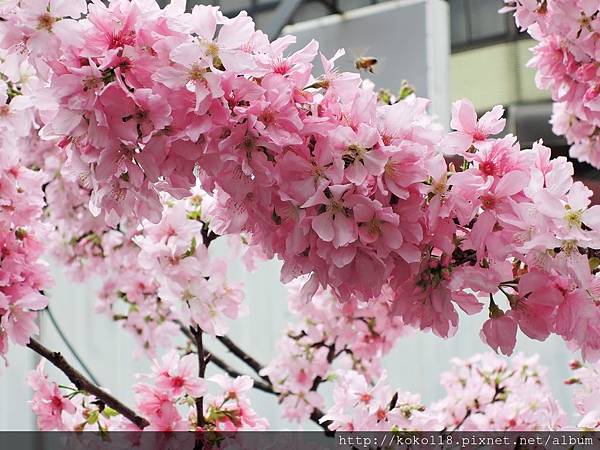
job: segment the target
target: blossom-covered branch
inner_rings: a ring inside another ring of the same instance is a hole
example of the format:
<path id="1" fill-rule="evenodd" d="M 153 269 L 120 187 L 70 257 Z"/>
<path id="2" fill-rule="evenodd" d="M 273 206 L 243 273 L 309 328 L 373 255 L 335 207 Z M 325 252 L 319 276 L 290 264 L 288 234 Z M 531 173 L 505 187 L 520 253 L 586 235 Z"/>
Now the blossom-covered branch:
<path id="1" fill-rule="evenodd" d="M 94 384 L 76 369 L 67 362 L 59 352 L 53 352 L 37 341 L 31 338 L 27 346 L 35 352 L 50 362 L 62 372 L 80 390 L 86 393 L 93 395 L 96 399 L 128 419 L 140 429 L 147 427 L 149 423 L 146 419 L 138 415 L 131 409 L 110 394 Z"/>
<path id="2" fill-rule="evenodd" d="M 282 280 L 286 282 L 307 274 L 304 295 L 309 299 L 320 287 L 329 289 L 342 303 L 353 303 L 377 299 L 387 287 L 394 291 L 393 312 L 409 324 L 447 338 L 458 329 L 457 306 L 470 315 L 484 308 L 478 297 L 506 294 L 506 306 L 496 302 L 481 333 L 486 342 L 508 354 L 512 351 L 518 327 L 531 338 L 543 340 L 552 332 L 560 335 L 589 359 L 600 355 L 600 336 L 590 324 L 599 313 L 590 284 L 594 282 L 595 268 L 589 268 L 587 249 L 598 246 L 598 208 L 589 207 L 590 190 L 572 180 L 572 166 L 560 159 L 550 160 L 549 150 L 540 144 L 522 152 L 514 137 L 490 138 L 504 129 L 503 109 L 499 105 L 479 119 L 468 100 L 455 103 L 451 132 L 447 137 L 426 112 L 428 101 L 411 95 L 393 104 L 378 104 L 378 95 L 356 74 L 338 72 L 333 65 L 342 52 L 329 59 L 322 55 L 324 74 L 313 74 L 312 62 L 319 52 L 315 42 L 289 56 L 284 53 L 294 37 L 269 42 L 244 13 L 230 20 L 216 8 L 199 5 L 187 14 L 181 1 L 161 9 L 153 2 L 114 0 L 109 5 L 75 2 L 68 8 L 55 8 L 42 0 L 40 11 L 18 4 L 4 15 L 2 46 L 10 61 L 35 69 L 42 89 L 30 94 L 52 99 L 38 104 L 44 139 L 54 139 L 67 153 L 66 167 L 79 180 L 88 180 L 91 210 L 115 229 L 130 231 L 105 234 L 126 243 L 134 236 L 139 247 L 152 247 L 164 234 L 136 236 L 140 218 L 163 224 L 154 230 L 164 230 L 169 221 L 162 216 L 162 196 L 186 197 L 198 180 L 215 201 L 208 209 L 213 236 L 200 224 L 188 234 L 210 239 L 217 235 L 243 233 L 268 256 L 283 259 Z M 212 285 L 216 274 L 206 275 L 197 263 L 204 254 L 184 238 L 174 256 L 189 272 L 169 274 L 169 260 L 145 249 L 140 252 L 142 270 L 154 270 L 160 277 L 147 291 L 161 290 L 160 299 L 178 302 L 182 297 L 199 298 L 198 285 L 188 282 L 203 277 Z M 458 168 L 445 162 L 443 155 L 460 155 L 466 162 Z M 198 303 L 190 302 L 191 323 L 200 323 Z M 540 300 L 542 288 L 552 285 L 552 304 Z M 86 242 L 103 251 L 102 236 L 94 234 Z M 11 86 L 19 86 L 20 76 L 10 75 Z M 220 328 L 206 331 L 222 334 L 222 324 L 212 323 Z M 223 309 L 220 301 L 209 306 Z"/>
<path id="3" fill-rule="evenodd" d="M 501 11 L 514 13 L 517 25 L 539 43 L 533 49 L 534 55 L 528 65 L 536 70 L 536 84 L 541 89 L 549 90 L 555 103 L 552 120 L 553 129 L 556 134 L 565 136 L 571 146 L 570 156 L 600 168 L 600 92 L 599 82 L 600 74 L 598 67 L 600 60 L 597 49 L 597 42 L 600 31 L 600 10 L 597 1 L 579 0 L 505 0 L 507 6 Z"/>

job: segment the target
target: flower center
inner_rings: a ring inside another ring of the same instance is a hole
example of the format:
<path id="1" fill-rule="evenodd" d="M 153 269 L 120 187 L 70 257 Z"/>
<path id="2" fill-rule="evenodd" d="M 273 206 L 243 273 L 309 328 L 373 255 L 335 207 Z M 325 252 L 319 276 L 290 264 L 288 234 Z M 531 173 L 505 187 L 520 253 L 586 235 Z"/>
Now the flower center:
<path id="1" fill-rule="evenodd" d="M 580 228 L 582 224 L 582 211 L 578 210 L 568 210 L 564 217 L 565 219 L 569 225 L 569 227 Z"/>
<path id="2" fill-rule="evenodd" d="M 177 376 L 173 378 L 172 383 L 175 388 L 179 388 L 183 387 L 185 383 L 184 379 L 180 376 Z"/>
<path id="3" fill-rule="evenodd" d="M 57 20 L 48 13 L 45 13 L 45 14 L 39 17 L 38 20 L 38 27 L 37 25 L 38 30 L 45 30 L 49 32 L 53 31 L 52 30 L 53 25 L 56 21 Z"/>
<path id="4" fill-rule="evenodd" d="M 480 165 L 480 169 L 482 173 L 489 176 L 494 175 L 497 173 L 497 168 L 494 162 L 490 161 L 485 161 Z"/>
<path id="5" fill-rule="evenodd" d="M 368 231 L 370 235 L 379 235 L 381 232 L 380 222 L 375 219 L 373 219 L 369 222 L 368 227 Z"/>
<path id="6" fill-rule="evenodd" d="M 482 208 L 487 209 L 494 209 L 497 204 L 496 198 L 491 194 L 486 194 L 481 197 Z"/>
<path id="7" fill-rule="evenodd" d="M 483 141 L 485 140 L 487 136 L 482 132 L 478 130 L 473 134 L 473 139 L 476 141 Z"/>
<path id="8" fill-rule="evenodd" d="M 204 68 L 202 68 L 195 64 L 190 68 L 188 75 L 190 80 L 196 82 L 205 80 L 204 74 L 208 71 Z"/>

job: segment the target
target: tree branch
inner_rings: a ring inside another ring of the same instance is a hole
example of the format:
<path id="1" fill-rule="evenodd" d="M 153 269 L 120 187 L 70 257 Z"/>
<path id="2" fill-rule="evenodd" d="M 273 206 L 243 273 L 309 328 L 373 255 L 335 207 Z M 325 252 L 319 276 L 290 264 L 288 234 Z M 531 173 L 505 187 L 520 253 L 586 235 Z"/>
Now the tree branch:
<path id="1" fill-rule="evenodd" d="M 327 426 L 332 423 L 328 421 L 320 424 L 320 419 L 325 415 L 319 408 L 314 408 L 310 416 L 311 420 L 325 431 L 327 435 L 333 435 L 332 431 Z M 253 379 L 255 388 L 272 395 L 279 397 L 281 394 L 275 391 L 268 377 L 261 377 L 266 378 L 265 382 Z M 219 358 L 211 354 L 210 361 L 219 367 L 234 378 L 242 374 L 229 366 L 229 365 Z M 262 369 L 262 366 L 253 358 L 242 350 L 234 343 L 230 339 L 225 337 L 225 339 L 232 347 L 236 349 L 236 353 L 232 351 L 233 353 L 245 362 L 248 360 L 254 361 L 255 367 Z M 196 345 L 194 336 L 190 330 L 180 324 L 181 331 Z M 245 356 L 243 360 L 241 355 Z M 238 353 L 242 353 L 239 357 Z"/>
<path id="2" fill-rule="evenodd" d="M 255 372 L 255 373 L 266 382 L 264 383 L 258 380 L 254 380 L 254 387 L 265 392 L 279 397 L 281 395 L 274 390 L 269 378 L 260 374 L 264 366 L 234 343 L 231 339 L 226 336 L 217 336 L 217 339 L 231 352 Z M 183 332 L 196 345 L 199 357 L 199 361 L 203 361 L 206 365 L 207 359 L 199 355 L 204 355 L 205 351 L 202 344 L 201 337 L 199 342 L 194 329 L 190 328 L 191 336 L 186 328 L 180 323 L 178 323 Z M 320 420 L 325 414 L 316 407 L 311 414 L 310 419 L 324 430 L 328 436 L 332 436 L 333 432 L 328 427 L 331 422 L 320 423 Z M 208 224 L 203 222 L 202 234 L 204 245 L 208 248 L 212 242 L 220 236 L 209 230 Z M 210 354 L 211 361 L 231 376 L 236 377 L 240 373 L 231 368 L 223 361 Z M 202 372 L 201 377 L 204 378 L 204 372 Z M 198 407 L 198 398 L 195 405 Z M 201 334 L 199 327 L 198 330 Z"/>
<path id="3" fill-rule="evenodd" d="M 217 339 L 233 354 L 237 357 L 249 367 L 258 375 L 264 380 L 270 383 L 269 378 L 260 374 L 260 373 L 264 366 L 242 349 L 229 338 L 226 336 L 217 336 Z"/>
<path id="4" fill-rule="evenodd" d="M 206 354 L 204 351 L 203 340 L 203 333 L 199 326 L 195 328 L 190 328 L 190 330 L 195 339 L 194 340 L 197 350 L 199 369 L 198 376 L 204 380 L 207 363 L 210 358 L 210 354 Z M 205 424 L 203 401 L 203 395 L 196 398 L 195 400 L 197 416 L 197 426 L 204 428 Z"/>
<path id="5" fill-rule="evenodd" d="M 320 409 L 314 407 L 313 411 L 310 416 L 311 421 L 312 421 L 322 428 L 327 436 L 333 436 L 334 432 L 333 431 L 329 429 L 329 425 L 333 422 L 329 421 L 326 421 L 322 423 L 320 421 L 324 414 Z"/>
<path id="6" fill-rule="evenodd" d="M 233 378 L 245 375 L 247 375 L 233 368 L 223 360 L 217 356 L 204 345 L 204 352 L 206 356 L 210 355 L 209 363 L 212 363 Z M 253 387 L 267 393 L 277 395 L 273 389 L 272 384 L 258 380 L 251 377 L 254 383 Z M 187 338 L 195 345 L 195 338 L 188 328 L 180 324 L 180 329 Z"/>
<path id="7" fill-rule="evenodd" d="M 234 379 L 245 374 L 242 373 L 234 369 L 225 362 L 219 358 L 209 351 L 206 351 L 206 353 L 210 353 L 210 362 L 214 364 Z M 273 389 L 271 385 L 264 382 L 260 380 L 257 380 L 251 377 L 253 381 L 253 387 L 257 389 L 270 394 L 277 395 L 277 393 Z"/>
<path id="8" fill-rule="evenodd" d="M 65 374 L 68 378 L 79 390 L 87 392 L 94 396 L 105 404 L 121 414 L 135 424 L 138 428 L 143 429 L 149 425 L 148 421 L 142 417 L 137 415 L 134 411 L 125 405 L 117 399 L 94 384 L 76 369 L 67 362 L 60 352 L 54 352 L 45 347 L 44 345 L 32 338 L 27 346 L 35 352 L 50 362 Z"/>

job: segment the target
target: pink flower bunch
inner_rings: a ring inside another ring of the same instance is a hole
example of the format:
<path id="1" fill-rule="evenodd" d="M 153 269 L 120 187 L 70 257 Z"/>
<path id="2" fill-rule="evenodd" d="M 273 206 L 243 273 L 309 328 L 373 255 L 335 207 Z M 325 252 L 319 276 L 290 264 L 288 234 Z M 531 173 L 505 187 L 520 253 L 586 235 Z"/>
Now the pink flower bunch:
<path id="1" fill-rule="evenodd" d="M 450 430 L 477 431 L 489 430 L 508 431 L 545 431 L 562 429 L 566 424 L 566 415 L 550 391 L 546 377 L 546 369 L 539 365 L 538 356 L 529 357 L 519 354 L 507 360 L 488 353 L 476 355 L 465 360 L 452 359 L 452 368 L 441 376 L 441 381 L 448 395 L 431 406 L 431 414 L 438 415 L 440 421 Z"/>
<path id="2" fill-rule="evenodd" d="M 333 404 L 321 421 L 331 421 L 330 429 L 342 431 L 357 431 L 361 430 L 378 431 L 430 431 L 441 430 L 443 426 L 434 415 L 430 414 L 422 403 L 419 395 L 392 389 L 388 383 L 384 372 L 376 384 L 369 383 L 363 374 L 353 371 L 340 372 L 333 393 Z"/>
<path id="3" fill-rule="evenodd" d="M 518 26 L 529 33 L 538 43 L 533 49 L 534 56 L 528 65 L 537 70 L 536 83 L 539 88 L 549 90 L 555 103 L 552 121 L 555 133 L 566 137 L 571 146 L 571 156 L 591 164 L 596 167 L 600 167 L 600 143 L 598 130 L 600 126 L 600 96 L 598 63 L 600 59 L 597 43 L 600 30 L 599 7 L 597 2 L 592 0 L 505 0 L 507 6 L 503 8 L 503 12 L 513 12 Z"/>
<path id="4" fill-rule="evenodd" d="M 573 166 L 564 158 L 550 159 L 550 149 L 537 142 L 531 150 L 521 150 L 514 137 L 493 138 L 476 136 L 484 127 L 495 133 L 503 124 L 498 115 L 483 117 L 478 122 L 473 106 L 465 100 L 454 104 L 452 125 L 456 130 L 447 137 L 447 148 L 465 158 L 461 171 L 443 172 L 431 180 L 432 191 L 428 199 L 430 222 L 438 224 L 429 260 L 423 258 L 418 278 L 409 279 L 403 292 L 396 290 L 398 309 L 406 323 L 432 328 L 437 334 L 446 335 L 456 329 L 457 316 L 448 299 L 452 299 L 469 314 L 477 312 L 482 306 L 466 289 L 489 298 L 489 319 L 483 326 L 481 337 L 493 348 L 509 355 L 515 346 L 517 327 L 531 339 L 544 340 L 552 333 L 560 335 L 576 349 L 581 349 L 585 359 L 597 359 L 600 344 L 595 323 L 600 311 L 596 304 L 597 286 L 595 250 L 600 245 L 598 224 L 600 207 L 590 205 L 591 191 L 579 182 L 572 182 Z M 422 292 L 425 285 L 431 294 L 423 300 L 400 301 L 414 292 L 415 286 Z"/>
<path id="5" fill-rule="evenodd" d="M 94 217 L 88 208 L 92 191 L 89 179 L 72 170 L 66 162 L 66 157 L 60 148 L 54 145 L 38 145 L 23 163 L 40 168 L 45 176 L 44 190 L 46 203 L 43 220 L 49 228 L 51 237 L 48 248 L 52 257 L 61 264 L 73 280 L 86 281 L 96 277 L 104 281 L 97 297 L 96 311 L 107 315 L 132 333 L 143 351 L 153 356 L 158 348 L 171 346 L 171 336 L 178 333 L 179 327 L 175 324 L 176 316 L 171 304 L 163 301 L 158 294 L 159 285 L 154 276 L 141 267 L 138 260 L 140 249 L 132 240 L 141 233 L 136 221 L 124 219 L 115 227 L 108 226 L 103 217 Z M 35 138 L 32 143 L 39 142 Z"/>
<path id="6" fill-rule="evenodd" d="M 0 356 L 5 357 L 9 346 L 9 340 L 20 345 L 26 345 L 33 334 L 37 333 L 36 312 L 46 307 L 46 299 L 40 292 L 50 286 L 50 279 L 46 266 L 40 259 L 44 249 L 42 242 L 49 230 L 41 224 L 42 210 L 45 203 L 42 185 L 45 180 L 42 173 L 27 168 L 24 163 L 37 146 L 29 138 L 36 126 L 32 105 L 32 92 L 37 86 L 35 76 L 31 75 L 26 62 L 13 58 L 0 51 L 0 136 Z"/>
<path id="7" fill-rule="evenodd" d="M 283 416 L 290 420 L 299 422 L 308 418 L 315 409 L 323 407 L 323 397 L 317 390 L 320 384 L 328 380 L 332 375 L 335 367 L 354 371 L 365 376 L 369 382 L 381 375 L 380 359 L 388 353 L 399 337 L 407 333 L 407 328 L 398 317 L 393 315 L 391 301 L 394 295 L 387 290 L 379 300 L 363 305 L 347 304 L 342 309 L 333 296 L 323 291 L 318 291 L 311 301 L 307 302 L 299 286 L 290 291 L 290 308 L 300 321 L 294 325 L 290 326 L 277 344 L 278 354 L 260 374 L 268 376 L 276 392 L 280 394 L 280 400 L 283 410 Z"/>
<path id="8" fill-rule="evenodd" d="M 333 421 L 329 428 L 344 431 L 364 430 L 389 431 L 433 431 L 437 430 L 456 431 L 482 431 L 493 430 L 516 431 L 543 431 L 564 429 L 566 422 L 566 416 L 548 387 L 545 368 L 539 365 L 537 356 L 527 358 L 520 354 L 508 361 L 491 354 L 478 354 L 466 360 L 453 359 L 451 370 L 441 375 L 441 382 L 448 393 L 443 399 L 425 407 L 418 395 L 392 389 L 384 375 L 375 382 L 367 380 L 364 375 L 353 371 L 339 372 L 333 394 L 333 404 L 321 421 Z"/>
<path id="9" fill-rule="evenodd" d="M 8 351 L 9 340 L 19 345 L 26 345 L 30 339 L 38 330 L 36 323 L 37 311 L 45 308 L 47 302 L 41 291 L 49 287 L 50 281 L 47 267 L 40 259 L 44 250 L 42 240 L 48 231 L 40 222 L 43 205 L 42 178 L 41 174 L 21 166 L 18 157 L 19 147 L 10 147 L 11 143 L 2 131 L 0 135 L 0 199 L 0 356 L 5 357 Z"/>
<path id="10" fill-rule="evenodd" d="M 220 393 L 216 395 L 210 394 L 206 397 L 208 405 L 207 408 L 206 421 L 209 428 L 219 431 L 262 431 L 268 429 L 269 424 L 267 420 L 261 417 L 254 411 L 248 398 L 246 393 L 253 387 L 253 380 L 247 375 L 239 376 L 234 379 L 221 374 L 217 374 L 207 379 L 218 386 Z"/>
<path id="11" fill-rule="evenodd" d="M 146 381 L 134 385 L 138 410 L 150 422 L 150 426 L 144 430 L 165 431 L 186 431 L 200 428 L 205 431 L 226 431 L 261 430 L 266 429 L 268 423 L 254 412 L 245 392 L 252 388 L 253 383 L 250 377 L 242 376 L 232 379 L 222 375 L 216 375 L 208 380 L 218 385 L 222 392 L 217 395 L 207 394 L 206 381 L 198 376 L 198 365 L 197 354 L 188 354 L 181 357 L 173 350 L 165 355 L 160 363 L 155 362 L 152 374 L 143 376 Z M 204 426 L 198 424 L 195 399 L 199 397 L 205 397 L 204 407 Z"/>
<path id="12" fill-rule="evenodd" d="M 105 314 L 132 334 L 139 345 L 139 349 L 149 356 L 154 356 L 160 348 L 172 348 L 173 344 L 172 340 L 179 332 L 179 327 L 175 322 L 179 316 L 172 304 L 163 300 L 159 294 L 160 285 L 153 276 L 141 267 L 138 259 L 140 252 L 139 248 L 130 240 L 126 240 L 118 246 L 112 249 L 104 243 L 107 253 L 103 262 L 107 270 L 98 272 L 103 280 L 103 284 L 98 294 L 96 305 L 96 311 Z"/>
<path id="13" fill-rule="evenodd" d="M 182 416 L 177 404 L 185 404 L 187 411 L 191 412 L 190 407 L 194 406 L 194 399 L 204 395 L 206 391 L 205 381 L 198 376 L 198 361 L 196 355 L 191 354 L 181 357 L 174 350 L 164 355 L 160 363 L 155 361 L 152 374 L 144 376 L 147 382 L 140 382 L 133 386 L 138 410 L 150 423 L 148 430 L 161 431 L 186 431 L 191 429 L 190 421 Z"/>
<path id="14" fill-rule="evenodd" d="M 37 418 L 37 423 L 39 431 L 82 431 L 87 430 L 104 432 L 105 431 L 123 429 L 125 422 L 119 414 L 111 408 L 96 401 L 95 397 L 74 388 L 60 387 L 54 382 L 49 380 L 44 372 L 45 366 L 43 359 L 35 370 L 30 372 L 27 378 L 29 384 L 33 391 L 32 409 Z"/>
<path id="15" fill-rule="evenodd" d="M 37 417 L 38 428 L 45 431 L 52 430 L 68 430 L 64 416 L 72 415 L 77 411 L 74 403 L 63 394 L 56 383 L 50 381 L 44 373 L 44 361 L 41 361 L 36 370 L 31 372 L 28 377 L 28 382 L 34 393 L 31 403 L 33 412 Z"/>
<path id="16" fill-rule="evenodd" d="M 227 279 L 227 265 L 224 260 L 211 258 L 208 252 L 208 230 L 204 223 L 201 208 L 203 198 L 198 189 L 191 196 L 184 200 L 165 200 L 165 210 L 159 223 L 155 224 L 148 222 L 143 223 L 143 233 L 133 238 L 141 250 L 138 257 L 138 265 L 148 273 L 153 273 L 159 286 L 158 294 L 163 301 L 170 305 L 173 310 L 181 311 L 178 315 L 185 326 L 198 326 L 207 333 L 213 335 L 224 335 L 229 329 L 228 320 L 237 318 L 246 313 L 247 309 L 243 303 L 244 295 L 240 285 L 229 283 Z"/>
<path id="17" fill-rule="evenodd" d="M 341 297 L 377 297 L 390 275 L 396 259 L 412 261 L 419 255 L 418 244 L 422 232 L 418 216 L 402 213 L 421 204 L 425 166 L 441 133 L 425 114 L 426 100 L 412 98 L 397 105 L 377 107 L 375 93 L 361 88 L 358 75 L 338 73 L 332 65 L 340 53 L 330 60 L 323 59 L 327 72 L 318 78 L 311 76 L 312 61 L 317 54 L 316 42 L 285 58 L 283 52 L 293 39 L 285 38 L 270 43 L 245 14 L 228 20 L 215 8 L 200 6 L 185 15 L 180 1 L 162 10 L 152 2 L 118 1 L 91 5 L 86 19 L 74 20 L 83 10 L 50 7 L 42 16 L 24 4 L 6 17 L 4 47 L 10 53 L 25 52 L 35 67 L 47 62 L 49 89 L 42 91 L 49 100 L 40 106 L 46 123 L 41 135 L 57 138 L 66 147 L 71 167 L 83 162 L 82 172 L 93 184 L 92 204 L 94 212 L 104 211 L 109 223 L 115 225 L 127 212 L 159 222 L 161 208 L 158 191 L 164 190 L 182 197 L 195 182 L 194 169 L 199 167 L 204 187 L 211 192 L 217 189 L 221 200 L 235 216 L 227 221 L 229 231 L 248 230 L 270 255 L 277 253 L 285 260 L 284 279 L 313 271 L 322 285 L 330 285 Z M 41 32 L 52 36 L 47 45 L 61 51 L 38 52 L 31 44 Z M 358 269 L 366 264 L 379 268 L 368 272 Z M 69 34 L 61 32 L 62 25 L 71 26 Z"/>
<path id="18" fill-rule="evenodd" d="M 599 368 L 598 364 L 588 365 L 584 365 L 577 361 L 573 361 L 570 366 L 573 371 L 573 376 L 564 383 L 574 386 L 574 390 L 572 396 L 572 400 L 579 418 L 577 427 L 584 430 L 598 430 L 600 427 L 600 399 L 596 396 L 600 389 L 600 385 Z"/>

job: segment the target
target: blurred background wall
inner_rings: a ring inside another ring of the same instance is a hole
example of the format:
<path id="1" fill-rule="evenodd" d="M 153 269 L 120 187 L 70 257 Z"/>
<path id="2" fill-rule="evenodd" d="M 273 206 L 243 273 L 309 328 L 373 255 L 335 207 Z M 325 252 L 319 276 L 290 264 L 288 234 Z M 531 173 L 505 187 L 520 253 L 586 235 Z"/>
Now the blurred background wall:
<path id="1" fill-rule="evenodd" d="M 301 40 L 320 33 L 322 24 L 335 24 L 343 30 L 345 20 L 363 14 L 356 9 L 368 6 L 391 8 L 422 4 L 425 9 L 432 8 L 417 25 L 416 31 L 423 33 L 414 47 L 398 45 L 416 30 L 408 30 L 406 25 L 385 27 L 361 26 L 360 19 L 352 25 L 357 37 L 342 65 L 352 65 L 353 52 L 382 59 L 381 72 L 375 76 L 378 87 L 397 90 L 404 77 L 417 86 L 419 95 L 432 97 L 434 109 L 446 121 L 450 100 L 469 97 L 481 113 L 497 103 L 507 105 L 508 131 L 517 134 L 525 146 L 542 137 L 556 155 L 567 154 L 565 142 L 553 135 L 548 122 L 552 108 L 548 95 L 534 88 L 533 71 L 525 67 L 533 41 L 517 32 L 511 17 L 497 13 L 503 2 L 499 0 L 382 0 L 224 0 L 202 1 L 188 0 L 188 7 L 201 3 L 219 5 L 229 17 L 244 9 L 255 18 L 257 25 L 273 38 L 283 32 L 298 33 Z M 76 285 L 65 278 L 57 266 L 54 270 L 57 281 L 50 293 L 52 309 L 61 327 L 101 384 L 131 404 L 132 396 L 130 389 L 135 373 L 148 369 L 146 358 L 136 358 L 136 347 L 131 336 L 94 310 L 96 284 Z M 444 395 L 439 383 L 439 374 L 448 369 L 451 357 L 467 357 L 477 352 L 490 350 L 480 341 L 478 334 L 484 314 L 474 318 L 462 317 L 462 325 L 454 338 L 442 340 L 430 334 L 415 333 L 403 339 L 385 361 L 392 385 L 421 394 L 427 403 Z M 230 334 L 238 343 L 264 363 L 274 355 L 276 341 L 290 317 L 286 304 L 286 289 L 279 281 L 279 263 L 270 262 L 261 265 L 256 273 L 249 274 L 236 264 L 231 266 L 231 277 L 245 283 L 250 315 L 235 323 Z M 9 355 L 10 367 L 0 369 L 0 395 L 3 400 L 0 410 L 0 429 L 34 429 L 35 421 L 26 403 L 32 395 L 24 381 L 27 371 L 35 367 L 37 359 L 29 350 L 13 347 Z M 520 337 L 516 350 L 530 354 L 539 353 L 543 364 L 547 366 L 553 391 L 568 412 L 572 412 L 568 390 L 562 382 L 569 376 L 568 362 L 573 356 L 559 338 L 540 343 Z M 257 410 L 268 418 L 274 428 L 295 427 L 279 418 L 276 400 L 265 394 L 254 392 L 252 398 Z M 44 314 L 40 324 L 42 341 L 48 346 L 72 357 Z M 219 343 L 211 342 L 209 346 L 239 369 L 244 370 Z M 593 185 L 595 173 L 583 165 L 576 165 L 577 175 Z M 330 36 L 323 44 L 329 57 L 335 48 L 348 46 Z M 411 72 L 418 60 L 423 66 L 419 73 Z M 338 17 L 322 19 L 334 13 Z"/>

